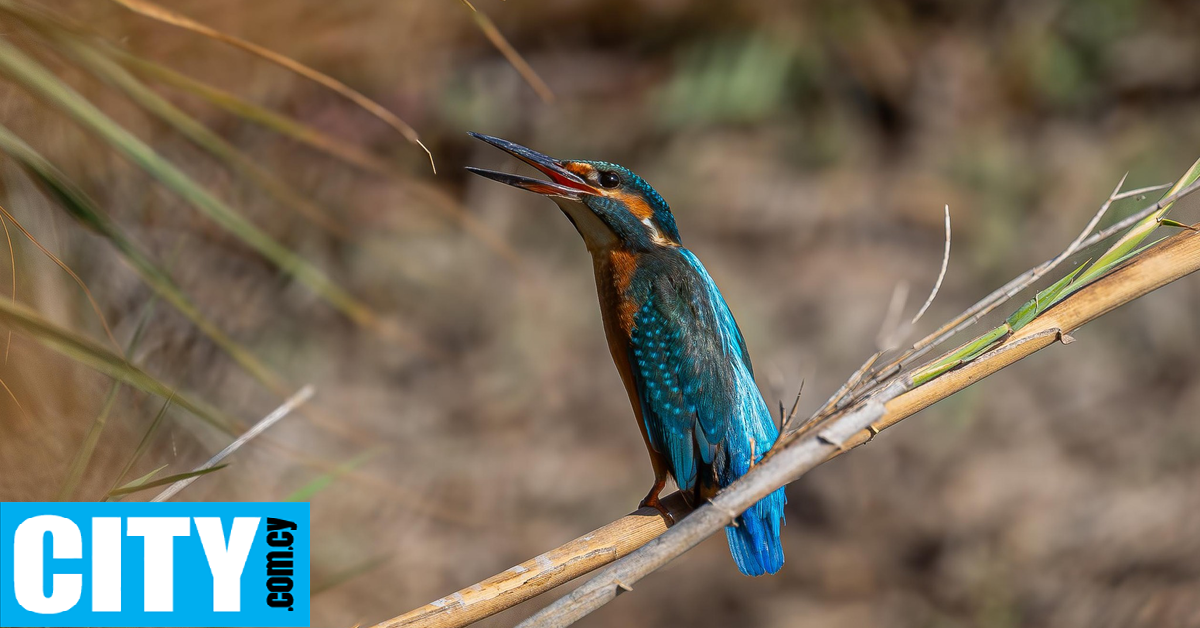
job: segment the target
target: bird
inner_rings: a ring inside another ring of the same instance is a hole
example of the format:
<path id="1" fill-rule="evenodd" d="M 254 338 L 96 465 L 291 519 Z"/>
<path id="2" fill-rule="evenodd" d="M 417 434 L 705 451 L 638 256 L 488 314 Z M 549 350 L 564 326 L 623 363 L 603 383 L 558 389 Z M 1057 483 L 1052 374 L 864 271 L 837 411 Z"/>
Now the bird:
<path id="1" fill-rule="evenodd" d="M 558 160 L 507 140 L 474 132 L 470 135 L 512 155 L 546 175 L 546 180 L 467 166 L 467 170 L 486 178 L 552 198 L 580 234 L 592 259 L 604 329 L 612 357 L 625 386 L 654 470 L 654 483 L 640 506 L 657 508 L 669 521 L 674 521 L 659 499 L 669 474 L 691 506 L 703 503 L 757 464 L 778 439 L 778 428 L 755 382 L 751 360 L 742 333 L 720 291 L 696 255 L 683 246 L 673 213 L 664 198 L 642 178 L 618 164 L 591 160 Z M 784 561 L 780 534 L 784 519 L 785 491 L 781 487 L 738 516 L 725 530 L 730 551 L 740 572 L 755 576 L 778 572 Z"/>

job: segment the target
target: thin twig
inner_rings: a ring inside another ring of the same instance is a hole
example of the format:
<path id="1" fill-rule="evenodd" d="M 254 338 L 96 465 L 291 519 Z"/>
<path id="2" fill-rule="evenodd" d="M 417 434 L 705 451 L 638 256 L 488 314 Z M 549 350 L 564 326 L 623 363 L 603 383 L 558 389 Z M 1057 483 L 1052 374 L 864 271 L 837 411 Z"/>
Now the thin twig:
<path id="1" fill-rule="evenodd" d="M 1140 188 L 1118 194 L 1114 191 L 1099 209 L 1079 236 L 1065 249 L 1053 258 L 1023 273 L 988 295 L 962 313 L 916 343 L 910 349 L 880 368 L 865 380 L 855 395 L 848 396 L 847 401 L 860 398 L 862 392 L 868 391 L 897 374 L 933 349 L 959 332 L 971 326 L 983 317 L 1046 275 L 1074 253 L 1103 240 L 1129 227 L 1162 207 L 1190 194 L 1200 187 L 1196 182 L 1174 194 L 1166 197 L 1105 229 L 1086 237 L 1108 210 L 1113 202 L 1170 187 L 1172 183 Z"/>
<path id="2" fill-rule="evenodd" d="M 270 414 L 265 417 L 205 463 L 196 468 L 197 472 L 213 468 L 243 445 L 259 435 L 311 398 L 314 392 L 313 385 L 306 385 Z M 195 481 L 198 477 L 191 477 L 176 482 L 155 497 L 150 501 L 157 502 L 166 501 Z"/>
<path id="3" fill-rule="evenodd" d="M 941 267 L 938 275 L 930 294 L 925 302 L 909 324 L 915 326 L 923 316 L 935 299 L 943 283 L 948 267 L 950 257 L 951 245 L 951 222 L 948 204 L 945 207 L 945 241 L 943 257 Z"/>
<path id="4" fill-rule="evenodd" d="M 909 285 L 907 281 L 900 281 L 894 288 L 885 316 L 876 337 L 876 348 L 880 351 L 886 351 L 898 348 L 895 346 L 907 332 L 906 328 L 902 330 L 901 317 L 907 302 L 909 291 Z"/>

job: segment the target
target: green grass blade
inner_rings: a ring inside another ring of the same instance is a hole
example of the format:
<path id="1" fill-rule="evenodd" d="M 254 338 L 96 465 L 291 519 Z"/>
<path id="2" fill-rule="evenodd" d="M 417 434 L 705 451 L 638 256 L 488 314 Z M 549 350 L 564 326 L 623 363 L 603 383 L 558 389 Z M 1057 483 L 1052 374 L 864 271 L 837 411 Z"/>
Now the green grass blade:
<path id="1" fill-rule="evenodd" d="M 209 474 L 220 470 L 227 467 L 229 464 L 223 464 L 214 467 L 168 476 L 136 486 L 129 486 L 116 489 L 109 493 L 109 497 L 117 497 L 126 495 L 148 489 L 171 484 L 183 480 Z"/>
<path id="2" fill-rule="evenodd" d="M 121 90 L 136 104 L 167 123 L 195 144 L 224 162 L 233 170 L 260 187 L 282 204 L 295 210 L 314 224 L 331 233 L 343 238 L 349 237 L 346 227 L 331 217 L 326 211 L 304 197 L 287 184 L 267 171 L 222 138 L 149 88 L 126 70 L 92 46 L 85 44 L 79 36 L 56 29 L 45 29 L 49 37 L 58 45 L 58 49 L 103 81 Z"/>
<path id="3" fill-rule="evenodd" d="M 415 130 L 389 110 L 338 80 L 286 56 L 243 39 L 229 35 L 147 0 L 111 0 L 131 10 L 155 20 L 178 27 L 233 46 L 276 64 L 317 83 L 343 96 L 400 133 L 411 142 L 422 149 L 429 158 L 431 167 L 436 175 L 436 169 L 431 152 L 420 140 Z"/>
<path id="4" fill-rule="evenodd" d="M 35 341 L 65 356 L 138 389 L 165 398 L 174 397 L 176 404 L 209 423 L 229 433 L 240 433 L 244 428 L 240 422 L 207 403 L 176 392 L 172 388 L 128 362 L 121 356 L 90 339 L 56 325 L 23 305 L 0 299 L 0 322 L 25 332 Z"/>
<path id="5" fill-rule="evenodd" d="M 916 371 L 912 376 L 913 386 L 919 386 L 964 363 L 969 362 L 992 348 L 1012 331 L 1011 327 L 1006 323 L 968 342 L 935 362 Z"/>
<path id="6" fill-rule="evenodd" d="M 1017 331 L 1072 292 L 1073 290 L 1064 292 L 1075 278 L 1087 267 L 1086 262 L 1049 287 L 1037 293 L 1034 298 L 1025 303 L 1012 315 L 1006 321 L 1012 331 Z"/>
<path id="7" fill-rule="evenodd" d="M 302 143 L 341 160 L 376 174 L 389 175 L 397 173 L 395 168 L 382 159 L 366 152 L 358 147 L 318 130 L 295 119 L 275 112 L 245 100 L 236 95 L 214 87 L 171 69 L 113 46 L 105 46 L 102 51 L 138 74 L 174 88 L 191 94 L 234 115 Z"/>
<path id="8" fill-rule="evenodd" d="M 184 315 L 238 364 L 259 381 L 279 395 L 288 389 L 287 383 L 249 351 L 229 337 L 213 323 L 205 317 L 186 295 L 178 288 L 168 274 L 157 265 L 104 213 L 90 197 L 31 147 L 5 127 L 0 124 L 0 149 L 15 159 L 54 195 L 68 212 L 85 226 L 105 237 L 117 250 L 147 285 Z"/>
<path id="9" fill-rule="evenodd" d="M 362 453 L 326 473 L 321 475 L 285 497 L 283 501 L 292 502 L 303 502 L 308 501 L 319 492 L 329 487 L 333 482 L 364 464 L 381 452 L 382 448 L 376 448 Z"/>
<path id="10" fill-rule="evenodd" d="M 1085 285 L 1111 270 L 1132 251 L 1159 226 L 1159 221 L 1170 209 L 1174 203 L 1169 203 L 1140 221 L 1131 228 L 1079 278 L 1079 285 Z M 1160 199 L 1164 199 L 1180 191 L 1200 178 L 1200 159 L 1198 159 L 1180 179 Z"/>
<path id="11" fill-rule="evenodd" d="M 112 496 L 115 492 L 119 490 L 136 488 L 142 486 L 148 482 L 161 471 L 167 468 L 170 464 L 165 464 L 144 475 L 119 487 L 115 487 L 108 492 L 107 496 Z"/>
<path id="12" fill-rule="evenodd" d="M 356 323 L 415 348 L 429 352 L 421 340 L 390 320 L 385 321 L 368 306 L 336 284 L 321 271 L 256 227 L 235 210 L 214 196 L 143 142 L 118 124 L 42 66 L 0 38 L 0 71 L 108 142 L 112 147 L 227 231 L 258 252 L 284 272 L 289 274 Z"/>
<path id="13" fill-rule="evenodd" d="M 94 418 L 87 435 L 73 458 L 68 470 L 68 474 L 61 487 L 57 497 L 58 501 L 68 501 L 77 488 L 90 461 L 100 437 L 107 424 L 107 420 L 122 385 L 120 381 L 113 381 L 100 413 Z M 136 328 L 125 350 L 125 356 L 133 355 L 139 345 L 157 300 L 153 298 L 143 309 Z M 172 402 L 169 398 L 164 404 L 155 420 L 156 426 Z M 118 478 L 116 483 L 120 482 L 128 471 L 128 466 Z"/>
<path id="14" fill-rule="evenodd" d="M 66 477 L 55 498 L 56 501 L 68 501 L 76 490 L 91 459 L 95 449 L 104 430 L 120 389 L 120 382 L 115 382 L 110 388 L 100 412 L 92 422 L 83 441 L 73 457 L 69 465 Z"/>
<path id="15" fill-rule="evenodd" d="M 110 492 L 118 487 L 144 453 L 149 449 L 149 446 L 162 423 L 173 400 L 168 398 L 164 403 L 160 410 L 150 425 L 144 433 L 135 450 L 110 488 Z"/>

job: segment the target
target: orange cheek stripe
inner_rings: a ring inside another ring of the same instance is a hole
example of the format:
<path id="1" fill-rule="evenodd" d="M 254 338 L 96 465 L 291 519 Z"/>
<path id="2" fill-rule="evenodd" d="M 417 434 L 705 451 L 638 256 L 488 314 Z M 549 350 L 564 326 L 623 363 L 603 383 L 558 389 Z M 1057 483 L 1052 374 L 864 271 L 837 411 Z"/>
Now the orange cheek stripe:
<path id="1" fill-rule="evenodd" d="M 634 216 L 640 220 L 644 220 L 653 216 L 653 211 L 646 201 L 640 197 L 622 192 L 612 195 L 623 204 Z"/>

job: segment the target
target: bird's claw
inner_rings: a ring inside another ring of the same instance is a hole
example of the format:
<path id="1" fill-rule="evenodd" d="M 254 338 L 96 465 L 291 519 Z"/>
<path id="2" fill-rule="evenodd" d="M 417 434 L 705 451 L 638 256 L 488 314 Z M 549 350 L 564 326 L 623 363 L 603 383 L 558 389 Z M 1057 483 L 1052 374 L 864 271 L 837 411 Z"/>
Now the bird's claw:
<path id="1" fill-rule="evenodd" d="M 665 518 L 669 526 L 673 525 L 677 522 L 671 512 L 662 504 L 657 495 L 653 496 L 648 496 L 639 503 L 639 509 L 644 508 L 654 508 Z"/>

